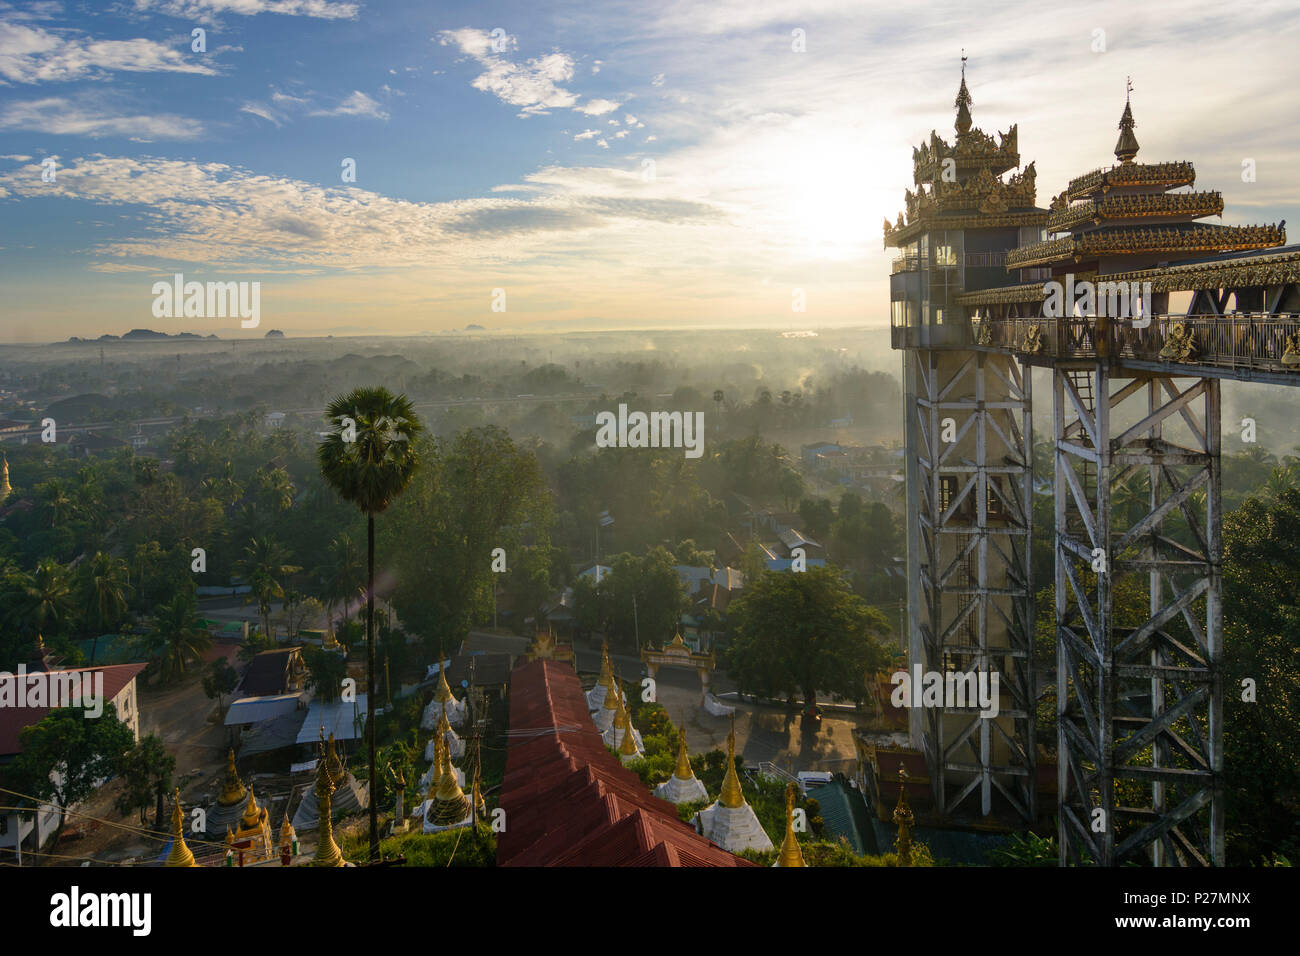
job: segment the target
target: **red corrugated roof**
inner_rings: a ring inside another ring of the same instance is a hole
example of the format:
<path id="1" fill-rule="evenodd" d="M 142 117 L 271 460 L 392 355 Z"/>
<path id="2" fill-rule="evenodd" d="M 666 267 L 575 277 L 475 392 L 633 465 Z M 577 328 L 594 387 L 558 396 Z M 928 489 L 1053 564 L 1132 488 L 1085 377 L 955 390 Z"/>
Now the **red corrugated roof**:
<path id="1" fill-rule="evenodd" d="M 522 665 L 513 672 L 510 686 L 511 735 L 499 805 L 506 811 L 506 829 L 498 835 L 497 862 L 502 866 L 746 866 L 751 864 L 708 841 L 678 819 L 674 805 L 652 796 L 637 776 L 608 751 L 591 720 L 579 680 L 568 663 L 540 660 Z"/>
<path id="2" fill-rule="evenodd" d="M 50 707 L 0 707 L 0 755 L 20 754 L 19 733 L 23 728 L 37 724 L 49 711 Z M 61 668 L 47 673 L 103 672 L 103 699 L 105 706 L 133 679 L 146 667 L 145 663 L 134 663 L 81 668 Z M 16 676 L 6 676 L 3 680 L 16 680 Z"/>

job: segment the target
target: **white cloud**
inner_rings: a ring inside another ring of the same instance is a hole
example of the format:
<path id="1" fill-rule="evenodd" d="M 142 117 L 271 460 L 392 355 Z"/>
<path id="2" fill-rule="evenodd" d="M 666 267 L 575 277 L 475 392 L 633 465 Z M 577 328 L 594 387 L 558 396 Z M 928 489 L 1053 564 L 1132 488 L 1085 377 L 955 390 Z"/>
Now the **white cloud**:
<path id="1" fill-rule="evenodd" d="M 601 148 L 605 149 L 609 149 L 609 145 L 606 139 L 602 138 L 596 141 L 596 145 Z"/>
<path id="2" fill-rule="evenodd" d="M 656 87 L 662 87 L 665 82 L 665 73 L 659 73 L 654 76 L 651 81 L 651 84 Z"/>
<path id="3" fill-rule="evenodd" d="M 629 131 L 624 129 L 617 131 L 614 135 L 616 139 L 620 139 L 625 137 L 629 135 Z"/>
<path id="4" fill-rule="evenodd" d="M 356 116 L 387 120 L 390 116 L 377 101 L 360 91 L 355 91 L 333 108 L 313 110 L 309 115 L 314 116 Z"/>
<path id="5" fill-rule="evenodd" d="M 22 84 L 83 79 L 104 79 L 113 71 L 134 72 L 164 72 L 215 75 L 217 71 L 197 58 L 189 57 L 177 50 L 149 39 L 99 40 L 83 36 L 57 34 L 41 28 L 0 21 L 0 78 Z"/>
<path id="6" fill-rule="evenodd" d="M 282 125 L 281 118 L 274 113 L 271 109 L 263 104 L 254 102 L 249 102 L 240 107 L 240 111 L 262 118 L 272 123 L 278 127 Z"/>
<path id="7" fill-rule="evenodd" d="M 196 19 L 207 23 L 220 14 L 233 14 L 251 16 L 265 13 L 321 19 L 355 19 L 360 8 L 359 4 L 348 2 L 333 2 L 329 0 L 135 0 L 136 10 L 156 12 L 183 19 Z"/>
<path id="8" fill-rule="evenodd" d="M 98 107 L 84 106 L 60 97 L 50 97 L 43 99 L 11 103 L 0 110 L 0 129 L 17 129 L 59 135 L 78 135 L 92 137 L 119 136 L 146 141 L 162 139 L 189 140 L 199 138 L 206 130 L 198 120 L 171 114 L 137 115 L 115 114 Z"/>
<path id="9" fill-rule="evenodd" d="M 576 107 L 577 111 L 590 115 L 596 116 L 605 114 L 611 112 L 619 107 L 620 103 L 607 99 L 599 98 L 591 100 L 580 106 Z"/>
<path id="10" fill-rule="evenodd" d="M 599 135 L 598 131 L 591 129 L 587 129 L 573 137 L 575 141 L 581 141 L 595 138 Z"/>

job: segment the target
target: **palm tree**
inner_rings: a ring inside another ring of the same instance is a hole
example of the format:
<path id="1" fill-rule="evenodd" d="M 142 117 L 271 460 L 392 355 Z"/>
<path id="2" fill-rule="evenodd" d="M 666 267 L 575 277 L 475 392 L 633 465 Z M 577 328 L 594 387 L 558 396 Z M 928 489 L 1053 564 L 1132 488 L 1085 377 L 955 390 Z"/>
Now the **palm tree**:
<path id="1" fill-rule="evenodd" d="M 386 388 L 359 388 L 330 402 L 326 411 L 332 433 L 319 445 L 318 454 L 322 477 L 342 498 L 356 505 L 367 517 L 367 723 L 369 776 L 373 792 L 378 785 L 374 711 L 375 691 L 375 627 L 374 598 L 375 515 L 384 511 L 408 484 L 419 463 L 413 440 L 421 428 L 407 396 L 393 396 Z M 379 861 L 377 800 L 371 799 L 369 811 L 370 860 Z"/>
<path id="2" fill-rule="evenodd" d="M 99 633 L 104 629 L 113 627 L 122 620 L 127 610 L 127 598 L 131 590 L 129 583 L 129 571 L 126 561 L 122 558 L 98 552 L 85 566 L 83 591 L 87 622 L 95 628 L 95 644 L 92 650 L 92 663 L 96 652 Z"/>
<path id="3" fill-rule="evenodd" d="M 300 567 L 287 564 L 287 552 L 279 542 L 268 536 L 253 538 L 245 549 L 245 555 L 238 563 L 241 575 L 245 578 L 258 602 L 259 615 L 262 619 L 264 626 L 263 632 L 268 638 L 272 636 L 269 623 L 272 599 L 284 597 L 283 579 L 299 571 Z"/>
<path id="4" fill-rule="evenodd" d="M 330 545 L 328 562 L 323 570 L 323 593 L 329 621 L 333 620 L 333 608 L 342 604 L 345 618 L 350 618 L 349 603 L 363 591 L 360 582 L 365 572 L 359 552 L 349 533 L 343 532 L 334 538 Z"/>
<path id="5" fill-rule="evenodd" d="M 76 514 L 76 504 L 63 482 L 57 478 L 50 478 L 38 488 L 40 494 L 38 508 L 43 518 L 43 523 L 48 529 L 60 524 Z"/>
<path id="6" fill-rule="evenodd" d="M 13 624 L 29 634 L 49 634 L 52 627 L 57 631 L 73 612 L 74 602 L 67 569 L 52 557 L 40 560 L 32 573 L 17 572 L 6 579 L 6 587 L 11 593 Z"/>
<path id="7" fill-rule="evenodd" d="M 152 652 L 160 658 L 163 680 L 184 675 L 186 659 L 194 658 L 211 645 L 211 639 L 207 632 L 196 627 L 197 603 L 195 592 L 191 590 L 177 593 L 170 601 L 159 606 L 153 617 L 149 642 Z"/>

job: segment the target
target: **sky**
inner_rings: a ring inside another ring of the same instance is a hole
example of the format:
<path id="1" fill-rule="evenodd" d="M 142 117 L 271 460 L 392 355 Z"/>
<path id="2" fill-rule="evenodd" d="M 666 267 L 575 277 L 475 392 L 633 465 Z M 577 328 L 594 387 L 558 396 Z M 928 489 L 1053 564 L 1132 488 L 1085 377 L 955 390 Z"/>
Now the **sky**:
<path id="1" fill-rule="evenodd" d="M 1300 220 L 1300 126 L 1296 122 L 1300 4 L 1116 1 L 1080 4 L 735 0 L 466 3 L 329 0 L 124 0 L 0 4 L 0 342 L 45 342 L 139 328 L 257 338 L 273 327 L 290 335 L 439 333 L 475 325 L 497 330 L 874 326 L 887 321 L 889 253 L 881 247 L 882 219 L 894 220 L 912 183 L 910 151 L 935 129 L 950 140 L 963 51 L 975 125 L 993 134 L 1017 122 L 1022 163 L 1035 162 L 1041 207 L 1073 176 L 1111 162 L 1129 75 L 1142 161 L 1193 160 L 1199 188 L 1224 192 L 1224 224 Z M 155 317 L 153 285 L 178 273 L 188 281 L 260 282 L 260 327 L 243 330 L 237 317 Z M 1255 181 L 1243 182 L 1243 161 L 1254 160 Z"/>

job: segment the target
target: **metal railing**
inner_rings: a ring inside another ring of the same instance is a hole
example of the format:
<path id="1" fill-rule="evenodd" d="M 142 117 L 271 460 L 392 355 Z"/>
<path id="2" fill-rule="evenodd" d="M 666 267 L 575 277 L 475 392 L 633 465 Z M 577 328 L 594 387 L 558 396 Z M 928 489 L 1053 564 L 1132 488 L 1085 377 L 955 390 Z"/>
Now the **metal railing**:
<path id="1" fill-rule="evenodd" d="M 1132 319 L 1099 320 L 1093 317 L 991 319 L 988 346 L 1055 358 L 1108 358 L 1158 362 L 1176 324 L 1191 332 L 1193 348 L 1189 363 L 1229 368 L 1300 372 L 1300 366 L 1282 364 L 1289 337 L 1300 333 L 1300 314 L 1232 313 L 1223 316 L 1174 314 L 1153 315 L 1147 328 L 1134 328 Z M 1041 348 L 1029 353 L 1025 342 L 1035 326 L 1040 332 Z"/>

